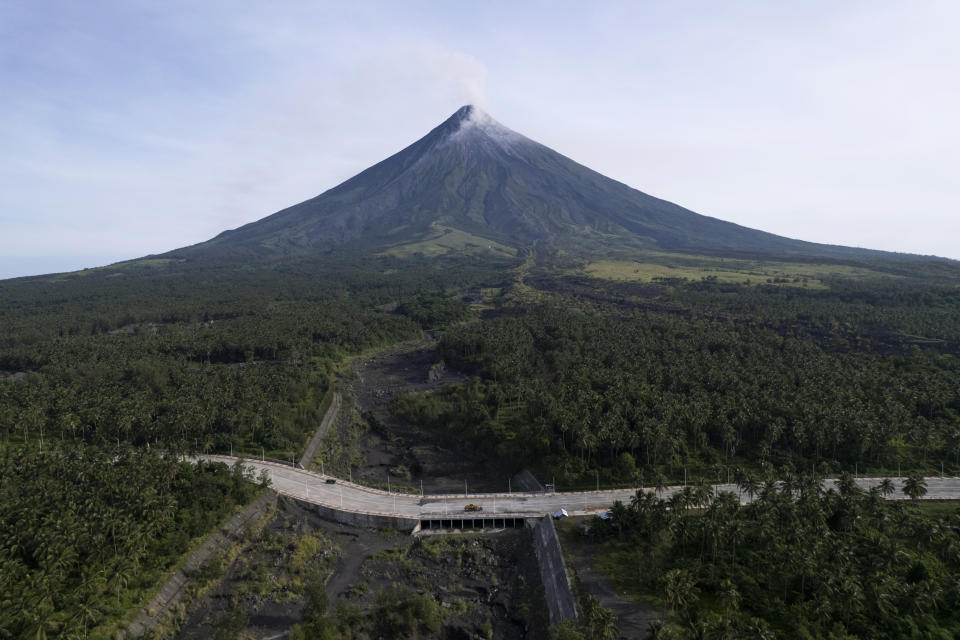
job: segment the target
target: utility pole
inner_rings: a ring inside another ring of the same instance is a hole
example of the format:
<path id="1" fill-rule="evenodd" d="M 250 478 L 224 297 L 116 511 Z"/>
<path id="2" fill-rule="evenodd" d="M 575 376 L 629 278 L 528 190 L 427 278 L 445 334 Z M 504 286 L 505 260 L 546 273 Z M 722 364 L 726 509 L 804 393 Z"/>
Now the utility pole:
<path id="1" fill-rule="evenodd" d="M 468 490 L 467 480 L 465 478 L 464 482 L 465 486 L 465 495 L 469 493 Z"/>
<path id="2" fill-rule="evenodd" d="M 512 494 L 511 480 L 508 476 L 508 493 Z"/>
<path id="3" fill-rule="evenodd" d="M 390 480 L 388 472 L 387 474 L 388 492 L 388 494 L 392 493 L 390 485 Z"/>
<path id="4" fill-rule="evenodd" d="M 421 477 L 420 481 L 421 495 L 422 496 L 424 495 L 423 486 L 423 481 Z"/>

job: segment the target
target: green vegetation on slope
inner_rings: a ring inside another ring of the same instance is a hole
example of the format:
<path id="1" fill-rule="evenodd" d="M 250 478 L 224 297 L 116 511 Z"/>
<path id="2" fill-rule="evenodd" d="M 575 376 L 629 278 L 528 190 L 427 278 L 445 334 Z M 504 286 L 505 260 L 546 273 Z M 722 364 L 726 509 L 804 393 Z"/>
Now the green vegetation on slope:
<path id="1" fill-rule="evenodd" d="M 208 533 L 232 507 L 250 496 L 225 469 L 181 465 L 150 451 L 264 452 L 274 457 L 296 456 L 319 422 L 336 367 L 346 356 L 419 336 L 421 330 L 466 317 L 466 305 L 446 299 L 447 288 L 500 286 L 512 261 L 437 260 L 356 257 L 343 259 L 242 263 L 131 262 L 77 273 L 0 282 L 0 528 L 0 637 L 82 637 L 96 627 L 107 629 L 141 600 L 188 548 L 191 539 Z"/>
<path id="2" fill-rule="evenodd" d="M 206 534 L 236 507 L 251 501 L 258 489 L 238 468 L 228 469 L 225 465 L 181 462 L 154 449 L 81 447 L 40 451 L 6 448 L 0 454 L 0 637 L 24 638 L 110 636 L 111 625 L 149 596 L 159 580 L 199 536 Z"/>
<path id="3" fill-rule="evenodd" d="M 0 371 L 25 372 L 23 379 L 0 379 L 0 443 L 26 443 L 38 448 L 41 438 L 100 443 L 127 441 L 139 444 L 158 442 L 183 450 L 266 452 L 282 459 L 298 453 L 320 420 L 323 399 L 331 383 L 334 365 L 347 355 L 419 336 L 420 328 L 438 326 L 467 317 L 467 305 L 446 298 L 445 287 L 469 284 L 498 285 L 503 277 L 494 271 L 504 263 L 474 266 L 468 262 L 381 258 L 368 261 L 290 262 L 249 270 L 242 265 L 157 266 L 148 277 L 121 264 L 116 279 L 101 273 L 0 283 Z M 381 310 L 390 303 L 398 305 L 396 314 Z"/>
<path id="4" fill-rule="evenodd" d="M 754 502 L 742 507 L 736 495 L 723 493 L 715 497 L 704 487 L 690 487 L 664 501 L 652 493 L 638 492 L 630 505 L 616 503 L 608 520 L 593 519 L 590 530 L 599 567 L 615 581 L 618 589 L 651 600 L 674 614 L 669 625 L 655 627 L 653 637 L 664 639 L 771 637 L 790 639 L 955 638 L 960 631 L 960 616 L 953 605 L 960 599 L 960 511 L 953 502 L 943 515 L 928 514 L 916 505 L 885 500 L 883 487 L 865 492 L 856 487 L 849 475 L 842 478 L 837 489 L 825 492 L 811 477 L 787 476 L 782 486 L 743 478 L 741 491 L 755 496 Z"/>
<path id="5" fill-rule="evenodd" d="M 503 638 L 542 637 L 546 635 L 547 617 L 536 562 L 531 556 L 529 532 L 511 531 L 495 536 L 470 534 L 417 538 L 377 553 L 364 561 L 360 573 L 368 580 L 354 584 L 349 597 L 340 599 L 332 606 L 322 599 L 307 603 L 303 610 L 303 622 L 291 629 L 292 639 L 334 639 L 371 640 L 377 638 Z"/>
<path id="6" fill-rule="evenodd" d="M 957 289 L 912 284 L 911 289 L 868 283 L 815 292 L 775 287 L 740 287 L 703 282 L 673 286 L 651 286 L 625 301 L 619 291 L 591 290 L 592 304 L 580 297 L 555 295 L 544 305 L 507 307 L 502 316 L 452 328 L 443 336 L 438 353 L 447 363 L 478 373 L 477 380 L 436 392 L 402 395 L 396 409 L 414 422 L 450 429 L 488 456 L 512 458 L 517 465 L 532 465 L 569 483 L 592 480 L 595 468 L 608 480 L 628 485 L 666 473 L 677 479 L 682 465 L 714 480 L 729 467 L 792 463 L 798 469 L 883 468 L 960 469 L 960 363 L 955 354 L 960 341 L 960 296 Z"/>
<path id="7" fill-rule="evenodd" d="M 545 267 L 539 256 L 527 255 L 520 284 L 511 271 L 520 259 L 454 254 L 441 257 L 350 256 L 253 262 L 133 262 L 74 274 L 0 282 L 0 445 L 8 459 L 39 459 L 40 442 L 70 451 L 124 451 L 126 443 L 168 450 L 265 451 L 279 458 L 298 451 L 318 422 L 338 364 L 351 355 L 418 337 L 422 329 L 446 327 L 437 358 L 479 376 L 460 387 L 400 398 L 399 410 L 423 426 L 453 430 L 471 450 L 551 473 L 567 486 L 594 484 L 594 469 L 604 483 L 661 483 L 666 475 L 717 478 L 735 467 L 789 469 L 909 469 L 960 468 L 960 401 L 956 384 L 960 349 L 960 290 L 948 280 L 916 278 L 887 264 L 872 269 L 898 278 L 840 278 L 829 266 L 817 271 L 820 288 L 668 278 L 652 282 L 612 281 Z M 51 557 L 27 562 L 28 569 L 51 573 L 50 583 L 16 582 L 32 618 L 17 620 L 14 635 L 43 628 L 51 636 L 116 618 L 183 549 L 190 535 L 206 533 L 216 519 L 177 523 L 179 510 L 156 525 L 180 542 L 140 557 L 133 569 L 97 557 L 100 574 L 72 576 Z M 6 519 L 30 531 L 44 525 L 71 563 L 72 519 L 59 527 L 41 497 L 59 481 L 85 486 L 80 467 L 66 463 L 37 471 L 36 484 L 2 469 L 3 489 L 21 496 Z M 417 604 L 407 593 L 385 594 L 383 620 L 407 625 Z M 138 543 L 136 526 L 109 533 L 90 531 L 90 538 L 120 551 Z M 453 294 L 498 291 L 481 320 Z M 155 490 L 163 489 L 165 468 L 159 461 L 130 476 L 137 487 L 160 475 Z M 78 500 L 81 521 L 100 501 L 63 490 L 65 500 Z M 97 526 L 112 527 L 133 517 L 108 511 Z M 86 453 L 107 457 L 88 466 L 116 470 L 109 453 Z M 89 602 L 92 614 L 74 613 Z"/>
<path id="8" fill-rule="evenodd" d="M 359 249 L 374 252 L 441 254 L 450 250 L 507 255 L 532 249 L 550 251 L 560 249 L 609 256 L 611 251 L 668 250 L 692 253 L 723 251 L 782 256 L 845 259 L 888 259 L 908 264 L 945 261 L 793 240 L 698 214 L 667 201 L 656 198 L 600 174 L 544 146 L 511 131 L 482 115 L 483 123 L 477 125 L 475 110 L 467 105 L 415 143 L 322 194 L 234 230 L 227 231 L 206 242 L 167 253 L 168 258 L 306 255 Z"/>

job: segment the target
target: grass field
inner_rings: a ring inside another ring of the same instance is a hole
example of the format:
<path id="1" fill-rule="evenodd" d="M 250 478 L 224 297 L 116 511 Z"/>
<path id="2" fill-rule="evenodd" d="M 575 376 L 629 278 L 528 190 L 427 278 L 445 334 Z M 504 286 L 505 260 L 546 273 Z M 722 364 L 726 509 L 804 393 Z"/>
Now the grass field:
<path id="1" fill-rule="evenodd" d="M 516 257 L 516 249 L 501 244 L 460 230 L 433 224 L 434 233 L 426 239 L 419 242 L 393 247 L 383 252 L 384 255 L 390 255 L 398 257 L 404 257 L 419 253 L 428 256 L 436 256 L 459 251 L 488 252 L 496 255 Z"/>
<path id="2" fill-rule="evenodd" d="M 145 258 L 143 259 L 131 260 L 108 265 L 84 269 L 71 272 L 52 274 L 47 280 L 51 282 L 57 282 L 66 280 L 75 277 L 83 277 L 94 274 L 106 272 L 110 272 L 107 277 L 121 276 L 135 269 L 145 270 L 153 268 L 166 266 L 175 263 L 181 263 L 186 261 L 183 259 Z"/>
<path id="3" fill-rule="evenodd" d="M 651 253 L 640 260 L 602 260 L 589 263 L 583 268 L 583 272 L 592 277 L 610 280 L 647 282 L 662 278 L 696 280 L 711 278 L 721 282 L 756 285 L 767 284 L 813 288 L 825 288 L 824 280 L 837 277 L 857 279 L 889 277 L 885 274 L 865 268 L 845 265 L 829 264 L 819 264 L 689 256 L 681 254 Z"/>

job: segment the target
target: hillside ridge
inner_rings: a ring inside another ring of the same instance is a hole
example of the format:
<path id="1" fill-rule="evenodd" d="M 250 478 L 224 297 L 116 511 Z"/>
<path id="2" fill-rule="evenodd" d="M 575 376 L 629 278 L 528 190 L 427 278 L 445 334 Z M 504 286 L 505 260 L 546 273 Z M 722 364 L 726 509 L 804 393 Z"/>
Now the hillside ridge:
<path id="1" fill-rule="evenodd" d="M 843 259 L 906 257 L 899 254 L 795 240 L 696 213 L 607 177 L 503 125 L 475 106 L 465 105 L 413 144 L 315 197 L 238 228 L 222 232 L 209 241 L 164 254 L 173 257 L 250 256 L 284 256 L 356 250 L 379 251 L 426 240 L 441 226 L 518 249 L 534 247 L 577 254 L 653 250 Z"/>

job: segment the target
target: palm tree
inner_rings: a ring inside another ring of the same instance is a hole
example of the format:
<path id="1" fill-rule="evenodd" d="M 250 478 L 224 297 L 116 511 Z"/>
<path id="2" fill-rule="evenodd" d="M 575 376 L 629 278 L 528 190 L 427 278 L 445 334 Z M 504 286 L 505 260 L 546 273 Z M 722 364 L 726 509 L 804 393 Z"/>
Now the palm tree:
<path id="1" fill-rule="evenodd" d="M 845 497 L 861 495 L 862 491 L 855 481 L 852 475 L 848 472 L 844 471 L 840 476 L 836 483 L 836 486 L 841 496 Z"/>
<path id="2" fill-rule="evenodd" d="M 660 495 L 666 490 L 667 486 L 666 484 L 667 480 L 665 476 L 661 472 L 657 471 L 654 482 L 654 488 L 657 494 Z"/>
<path id="3" fill-rule="evenodd" d="M 610 521 L 620 536 L 625 528 L 629 529 L 631 524 L 632 517 L 634 512 L 626 507 L 621 501 L 616 500 L 609 511 Z"/>
<path id="4" fill-rule="evenodd" d="M 709 505 L 714 497 L 710 487 L 705 484 L 701 481 L 695 489 L 694 492 L 694 499 L 698 507 L 705 507 Z"/>
<path id="5" fill-rule="evenodd" d="M 743 471 L 739 476 L 737 483 L 740 490 L 744 493 L 746 493 L 750 501 L 752 501 L 754 496 L 760 491 L 761 483 L 755 478 L 750 475 L 748 471 Z"/>
<path id="6" fill-rule="evenodd" d="M 913 500 L 919 499 L 927 493 L 927 488 L 925 480 L 920 474 L 914 474 L 907 477 L 903 483 L 903 493 L 910 497 Z"/>
<path id="7" fill-rule="evenodd" d="M 739 607 L 741 596 L 734 583 L 728 579 L 723 579 L 720 584 L 720 588 L 718 594 L 718 598 L 725 610 L 730 611 L 736 611 Z"/>
<path id="8" fill-rule="evenodd" d="M 619 638 L 620 634 L 616 622 L 616 618 L 610 610 L 603 607 L 597 597 L 592 595 L 587 595 L 584 608 L 583 615 L 590 628 L 590 637 L 597 640 L 605 640 Z"/>
<path id="9" fill-rule="evenodd" d="M 649 622 L 646 636 L 648 640 L 665 640 L 674 636 L 660 619 Z"/>
<path id="10" fill-rule="evenodd" d="M 683 513 L 690 506 L 690 492 L 685 490 L 675 492 L 668 500 L 668 504 L 671 511 L 677 516 Z"/>
<path id="11" fill-rule="evenodd" d="M 682 569 L 674 569 L 664 574 L 663 579 L 665 597 L 673 612 L 689 607 L 698 599 L 699 591 L 694 577 L 689 571 Z"/>
<path id="12" fill-rule="evenodd" d="M 895 492 L 895 486 L 893 482 L 888 478 L 884 478 L 878 486 L 880 492 L 882 496 L 887 497 Z"/>

